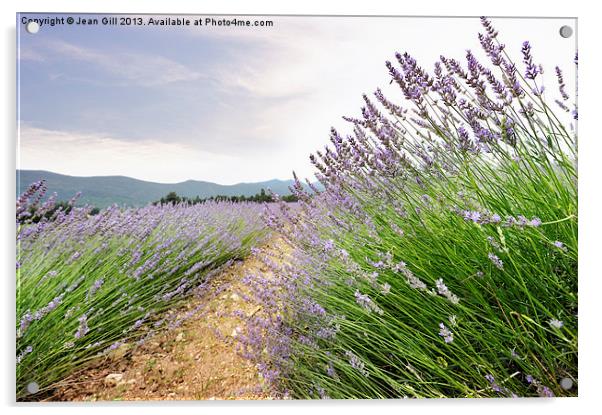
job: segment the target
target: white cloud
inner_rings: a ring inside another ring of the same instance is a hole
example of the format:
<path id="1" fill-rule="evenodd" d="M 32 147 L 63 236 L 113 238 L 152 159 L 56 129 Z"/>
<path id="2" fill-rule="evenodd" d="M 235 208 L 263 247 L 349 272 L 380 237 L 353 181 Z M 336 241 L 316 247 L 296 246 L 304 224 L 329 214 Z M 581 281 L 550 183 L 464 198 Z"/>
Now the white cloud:
<path id="1" fill-rule="evenodd" d="M 175 182 L 197 177 L 213 176 L 210 171 L 233 162 L 230 157 L 204 153 L 196 149 L 175 143 L 166 143 L 155 140 L 149 140 L 134 142 L 123 141 L 109 136 L 74 132 L 49 130 L 24 125 L 20 127 L 18 169 L 39 169 L 79 176 L 110 175 L 130 175 L 137 178 L 161 182 Z"/>
<path id="2" fill-rule="evenodd" d="M 46 55 L 55 56 L 59 55 L 64 59 L 70 59 L 93 64 L 105 70 L 112 75 L 124 80 L 131 84 L 136 84 L 144 86 L 160 86 L 181 81 L 194 81 L 205 77 L 204 75 L 182 64 L 159 55 L 145 54 L 143 50 L 130 53 L 109 53 L 89 48 L 82 47 L 65 41 L 49 39 L 42 43 L 44 49 L 28 49 L 26 60 L 37 56 L 45 60 L 49 59 Z"/>
<path id="3" fill-rule="evenodd" d="M 247 182 L 268 180 L 274 178 L 274 170 L 287 172 L 282 178 L 287 178 L 290 171 L 290 159 L 273 159 L 269 153 L 253 158 L 238 156 L 219 155 L 205 152 L 194 147 L 177 143 L 168 143 L 153 139 L 131 142 L 105 135 L 43 129 L 26 124 L 21 124 L 19 132 L 17 168 L 22 169 L 45 170 L 76 176 L 124 175 L 144 180 L 167 183 L 171 183 L 194 179 L 210 181 L 222 184 L 231 184 L 243 181 Z"/>

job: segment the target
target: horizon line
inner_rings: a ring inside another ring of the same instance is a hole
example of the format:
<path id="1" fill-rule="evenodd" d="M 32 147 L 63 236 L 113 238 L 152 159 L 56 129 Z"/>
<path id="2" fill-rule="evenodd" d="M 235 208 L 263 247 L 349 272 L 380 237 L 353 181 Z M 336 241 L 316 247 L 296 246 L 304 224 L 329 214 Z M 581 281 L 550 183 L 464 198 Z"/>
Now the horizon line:
<path id="1" fill-rule="evenodd" d="M 25 171 L 34 172 L 36 171 L 54 174 L 68 177 L 79 178 L 113 178 L 118 177 L 130 179 L 153 184 L 172 185 L 182 184 L 188 182 L 198 182 L 209 183 L 224 186 L 235 186 L 245 184 L 252 184 L 276 181 L 285 182 L 294 181 L 291 173 L 291 178 L 287 179 L 277 178 L 273 178 L 264 180 L 244 182 L 240 182 L 229 184 L 225 184 L 212 181 L 197 179 L 190 179 L 174 182 L 161 182 L 142 179 L 130 176 L 117 174 L 113 175 L 96 175 L 84 176 L 61 173 L 53 171 L 41 169 L 22 169 L 16 168 L 17 175 L 16 179 L 19 180 L 18 175 L 19 171 Z M 313 183 L 317 181 L 314 177 Z"/>

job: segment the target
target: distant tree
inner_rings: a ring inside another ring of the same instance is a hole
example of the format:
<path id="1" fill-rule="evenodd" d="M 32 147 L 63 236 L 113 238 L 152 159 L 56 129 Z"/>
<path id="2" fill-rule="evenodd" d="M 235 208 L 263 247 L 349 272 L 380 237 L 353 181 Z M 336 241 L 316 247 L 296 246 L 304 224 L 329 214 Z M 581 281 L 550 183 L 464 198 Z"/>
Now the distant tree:
<path id="1" fill-rule="evenodd" d="M 285 202 L 291 203 L 292 202 L 296 202 L 298 201 L 298 197 L 297 196 L 293 194 L 289 194 L 289 195 L 282 196 L 281 199 Z"/>
<path id="2" fill-rule="evenodd" d="M 182 202 L 190 205 L 194 205 L 207 202 L 222 202 L 241 203 L 245 202 L 260 203 L 267 203 L 274 202 L 274 198 L 262 188 L 259 193 L 249 196 L 242 195 L 238 196 L 216 195 L 205 198 L 201 198 L 197 195 L 193 199 L 185 196 L 180 196 L 175 192 L 170 192 L 159 200 L 152 203 L 153 205 L 162 204 L 169 204 L 180 203 Z M 281 200 L 285 202 L 295 202 L 299 199 L 294 195 L 291 194 L 280 197 Z"/>
<path id="3" fill-rule="evenodd" d="M 165 197 L 161 199 L 161 202 L 165 204 L 173 204 L 180 203 L 182 200 L 180 196 L 178 196 L 176 192 L 173 191 L 168 193 Z"/>

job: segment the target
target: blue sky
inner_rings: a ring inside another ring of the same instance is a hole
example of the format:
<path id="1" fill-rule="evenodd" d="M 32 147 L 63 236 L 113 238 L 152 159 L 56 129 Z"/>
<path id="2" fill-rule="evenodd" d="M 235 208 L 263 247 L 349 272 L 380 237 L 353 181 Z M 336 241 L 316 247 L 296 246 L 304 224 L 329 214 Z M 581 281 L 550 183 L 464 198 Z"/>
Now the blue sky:
<path id="1" fill-rule="evenodd" d="M 190 27 L 44 26 L 33 36 L 18 23 L 19 53 L 19 167 L 84 176 L 118 174 L 160 182 L 173 182 L 191 179 L 207 180 L 225 184 L 290 177 L 293 169 L 303 177 L 313 174 L 307 155 L 327 144 L 331 125 L 345 132 L 351 130 L 341 115 L 357 115 L 362 104 L 361 93 L 371 93 L 379 86 L 394 99 L 401 96 L 389 83 L 384 61 L 393 58 L 394 51 L 409 51 L 429 69 L 440 53 L 462 59 L 466 48 L 478 49 L 479 19 L 268 17 L 275 26 L 260 28 Z M 573 21 L 541 19 L 494 20 L 509 50 L 519 51 L 522 41 L 530 38 L 535 54 L 552 75 L 554 63 L 562 63 L 570 82 L 575 41 L 557 36 L 558 27 Z M 27 14 L 29 18 L 48 16 Z"/>

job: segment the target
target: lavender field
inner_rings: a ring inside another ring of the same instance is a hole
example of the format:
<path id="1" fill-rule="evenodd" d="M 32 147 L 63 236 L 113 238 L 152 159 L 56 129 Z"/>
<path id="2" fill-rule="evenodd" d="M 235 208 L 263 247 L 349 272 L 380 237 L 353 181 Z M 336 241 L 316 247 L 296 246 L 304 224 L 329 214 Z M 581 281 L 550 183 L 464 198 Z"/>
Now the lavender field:
<path id="1" fill-rule="evenodd" d="M 263 265 L 243 268 L 237 299 L 254 307 L 230 311 L 245 322 L 227 340 L 238 354 L 254 364 L 261 377 L 260 389 L 279 399 L 353 399 L 531 397 L 577 396 L 578 392 L 578 235 L 576 95 L 567 89 L 561 68 L 542 68 L 537 62 L 537 44 L 504 45 L 491 21 L 483 17 L 478 52 L 467 51 L 462 59 L 443 56 L 428 70 L 408 53 L 394 53 L 384 67 L 399 90 L 397 97 L 388 97 L 379 89 L 363 98 L 365 103 L 357 115 L 349 115 L 347 131 L 330 130 L 330 144 L 309 157 L 322 188 L 296 177 L 291 190 L 299 202 L 287 203 L 274 194 L 274 203 L 168 203 L 136 208 L 109 207 L 92 216 L 90 207 L 77 207 L 74 199 L 69 210 L 53 210 L 54 198 L 44 199 L 44 182 L 35 183 L 17 201 L 17 398 L 27 396 L 27 383 L 36 378 L 41 393 L 51 393 L 57 382 L 94 361 L 125 348 L 129 351 L 197 316 L 194 308 L 183 317 L 172 311 L 194 296 L 200 299 L 216 286 L 208 284 L 234 263 L 254 255 Z M 279 242 L 268 250 L 259 249 L 275 236 Z"/>
<path id="2" fill-rule="evenodd" d="M 186 319 L 195 317 L 196 309 L 181 317 L 169 313 L 172 308 L 191 296 L 200 296 L 206 291 L 211 278 L 234 261 L 243 257 L 266 237 L 267 231 L 260 218 L 260 205 L 221 202 L 192 206 L 182 204 L 154 206 L 136 209 L 109 208 L 92 217 L 89 207 L 73 208 L 67 213 L 60 209 L 47 219 L 44 214 L 53 207 L 53 197 L 44 203 L 36 204 L 44 191 L 44 183 L 35 183 L 17 202 L 17 351 L 17 396 L 25 395 L 28 382 L 36 380 L 41 392 L 91 360 L 128 346 L 139 345 L 162 330 L 177 328 Z M 44 219 L 32 222 L 36 216 Z"/>

